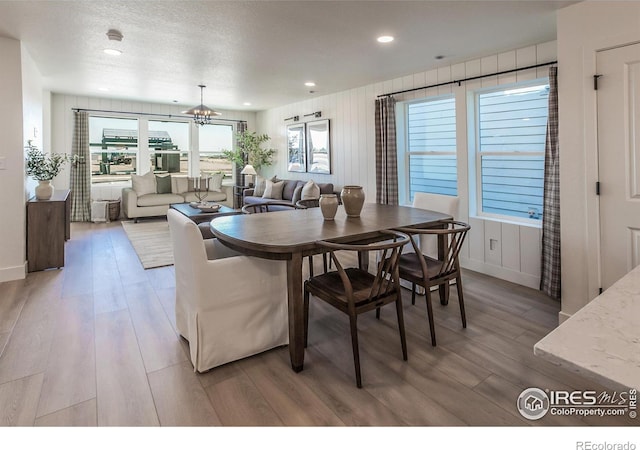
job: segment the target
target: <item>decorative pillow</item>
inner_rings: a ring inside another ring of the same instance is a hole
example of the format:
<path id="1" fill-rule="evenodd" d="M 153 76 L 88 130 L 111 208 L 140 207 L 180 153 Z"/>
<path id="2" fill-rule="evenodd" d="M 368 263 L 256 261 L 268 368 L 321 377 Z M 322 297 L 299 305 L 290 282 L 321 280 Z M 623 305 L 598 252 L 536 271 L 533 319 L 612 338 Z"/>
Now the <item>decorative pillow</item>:
<path id="1" fill-rule="evenodd" d="M 258 175 L 257 174 L 256 178 L 253 196 L 258 197 L 262 197 L 264 193 L 264 191 L 266 187 L 266 179 Z M 277 180 L 276 176 L 275 176 L 271 178 L 271 181 L 275 182 Z"/>
<path id="2" fill-rule="evenodd" d="M 224 175 L 223 173 L 215 173 L 211 175 L 210 180 L 209 191 L 220 192 L 222 191 L 222 183 Z"/>
<path id="3" fill-rule="evenodd" d="M 183 176 L 172 176 L 172 193 L 176 194 L 180 194 L 188 192 L 188 181 L 187 177 Z"/>
<path id="4" fill-rule="evenodd" d="M 266 186 L 262 198 L 281 200 L 282 198 L 282 193 L 284 186 L 284 181 L 273 182 L 272 180 L 266 180 Z"/>
<path id="5" fill-rule="evenodd" d="M 313 180 L 309 180 L 302 188 L 301 197 L 302 200 L 313 199 L 318 199 L 320 196 L 320 188 Z"/>
<path id="6" fill-rule="evenodd" d="M 132 187 L 138 196 L 156 193 L 156 184 L 155 175 L 151 171 L 143 175 L 132 175 Z"/>
<path id="7" fill-rule="evenodd" d="M 171 193 L 172 192 L 171 185 L 171 177 L 167 175 L 163 176 L 157 176 L 156 174 L 156 193 L 161 194 Z"/>

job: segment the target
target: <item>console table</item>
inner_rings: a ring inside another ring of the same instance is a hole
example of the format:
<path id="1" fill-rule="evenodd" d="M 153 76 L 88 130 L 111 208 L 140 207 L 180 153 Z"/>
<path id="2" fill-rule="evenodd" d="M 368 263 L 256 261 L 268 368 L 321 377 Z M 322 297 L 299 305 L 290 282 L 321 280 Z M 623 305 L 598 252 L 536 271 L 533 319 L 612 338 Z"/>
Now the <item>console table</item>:
<path id="1" fill-rule="evenodd" d="M 33 198 L 27 202 L 27 250 L 28 272 L 32 272 L 52 268 L 59 268 L 64 266 L 64 242 L 70 238 L 71 198 L 70 190 L 56 190 L 50 200 L 40 200 Z"/>

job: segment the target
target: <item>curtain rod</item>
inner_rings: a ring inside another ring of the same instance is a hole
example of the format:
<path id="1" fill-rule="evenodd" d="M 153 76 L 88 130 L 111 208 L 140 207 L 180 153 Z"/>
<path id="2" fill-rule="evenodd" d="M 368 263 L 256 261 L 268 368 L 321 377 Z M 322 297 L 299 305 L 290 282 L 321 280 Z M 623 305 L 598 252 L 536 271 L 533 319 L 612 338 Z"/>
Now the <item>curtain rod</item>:
<path id="1" fill-rule="evenodd" d="M 462 82 L 465 82 L 488 77 L 501 75 L 515 72 L 525 70 L 557 64 L 557 61 L 550 61 L 552 62 L 543 63 L 539 64 L 515 69 L 507 70 L 490 74 L 481 75 L 462 79 L 458 80 L 454 80 L 437 84 L 393 92 L 385 94 L 378 95 L 377 98 L 384 97 L 388 97 L 393 95 L 405 93 L 414 91 L 419 90 L 448 85 L 457 83 L 460 86 Z"/>
<path id="2" fill-rule="evenodd" d="M 70 108 L 74 111 L 98 112 L 107 113 L 130 114 L 148 116 L 162 117 L 175 118 L 191 118 L 191 116 L 183 115 L 161 114 L 150 113 L 138 112 L 128 112 L 124 111 L 104 110 L 94 109 L 78 108 Z M 242 123 L 246 123 L 246 120 L 218 118 L 214 121 L 225 121 Z"/>

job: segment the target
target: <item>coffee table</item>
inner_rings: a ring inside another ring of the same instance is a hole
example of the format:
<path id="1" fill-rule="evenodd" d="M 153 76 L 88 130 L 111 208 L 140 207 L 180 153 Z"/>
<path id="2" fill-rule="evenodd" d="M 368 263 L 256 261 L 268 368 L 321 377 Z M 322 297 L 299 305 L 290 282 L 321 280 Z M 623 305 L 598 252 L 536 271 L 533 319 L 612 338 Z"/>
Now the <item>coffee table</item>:
<path id="1" fill-rule="evenodd" d="M 207 212 L 193 207 L 188 203 L 176 203 L 170 205 L 170 208 L 177 210 L 197 224 L 205 222 L 210 222 L 213 218 L 222 216 L 238 214 L 239 212 L 231 208 L 221 205 L 219 209 L 215 212 Z"/>

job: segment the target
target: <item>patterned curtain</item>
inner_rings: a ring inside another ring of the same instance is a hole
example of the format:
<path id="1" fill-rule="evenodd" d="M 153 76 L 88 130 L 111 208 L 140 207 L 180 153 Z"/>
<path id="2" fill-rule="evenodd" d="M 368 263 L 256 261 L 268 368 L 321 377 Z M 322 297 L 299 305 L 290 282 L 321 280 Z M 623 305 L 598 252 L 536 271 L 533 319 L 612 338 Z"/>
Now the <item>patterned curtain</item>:
<path id="1" fill-rule="evenodd" d="M 384 97 L 376 99 L 375 110 L 375 126 L 376 138 L 375 142 L 376 160 L 376 202 L 380 204 L 388 204 L 393 205 L 398 204 L 398 186 L 396 132 L 395 110 L 396 100 L 392 97 Z"/>
<path id="2" fill-rule="evenodd" d="M 89 116 L 87 112 L 83 111 L 74 111 L 74 131 L 72 143 L 72 155 L 76 161 L 71 163 L 70 177 L 71 203 L 71 220 L 77 222 L 87 222 L 91 220 L 91 203 L 90 163 L 89 140 Z"/>
<path id="3" fill-rule="evenodd" d="M 245 176 L 240 173 L 242 171 L 243 167 L 239 167 L 237 164 L 234 169 L 235 179 L 236 185 L 241 186 L 245 186 L 244 177 Z M 237 123 L 237 133 L 241 133 L 247 130 L 247 123 L 242 121 Z M 247 161 L 245 161 L 246 165 Z"/>
<path id="4" fill-rule="evenodd" d="M 549 80 L 550 90 L 549 94 L 548 119 L 545 152 L 543 224 L 542 229 L 542 248 L 540 289 L 553 299 L 560 299 L 561 293 L 561 266 L 560 243 L 560 198 L 559 191 L 560 187 L 559 170 L 558 123 L 557 67 L 551 67 L 549 73 Z"/>

